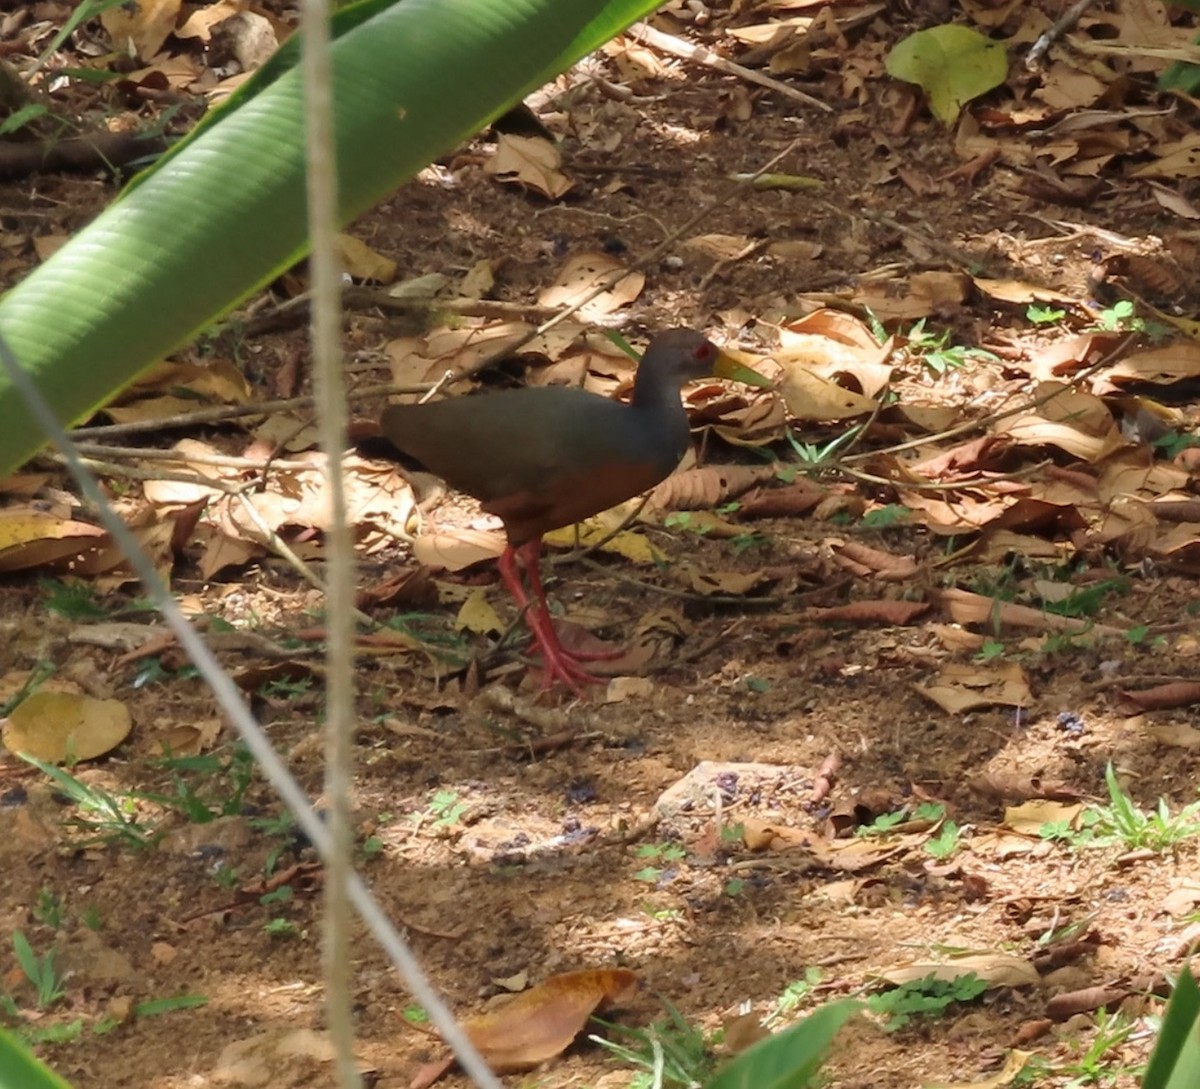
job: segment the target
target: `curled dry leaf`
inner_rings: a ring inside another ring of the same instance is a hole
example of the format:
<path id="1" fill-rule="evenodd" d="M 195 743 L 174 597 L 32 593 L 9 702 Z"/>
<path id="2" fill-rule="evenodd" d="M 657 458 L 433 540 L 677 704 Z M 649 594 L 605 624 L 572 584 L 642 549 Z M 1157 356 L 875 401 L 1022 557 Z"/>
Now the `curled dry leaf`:
<path id="1" fill-rule="evenodd" d="M 532 331 L 533 327 L 525 323 L 512 321 L 437 329 L 424 336 L 399 338 L 388 343 L 385 349 L 389 359 L 392 378 L 397 385 L 406 386 L 439 380 L 447 371 L 458 373 L 472 369 L 490 355 L 502 357 L 506 351 Z M 565 323 L 568 328 L 559 332 L 573 340 L 579 334 L 579 326 Z M 545 349 L 531 344 L 529 350 L 546 354 Z"/>
<path id="2" fill-rule="evenodd" d="M 1180 681 L 1156 686 L 1138 691 L 1122 690 L 1121 695 L 1124 700 L 1144 711 L 1158 710 L 1192 705 L 1200 702 L 1200 681 Z"/>
<path id="3" fill-rule="evenodd" d="M 1035 410 L 998 421 L 996 427 L 998 432 L 1006 435 L 1015 443 L 1026 446 L 1055 446 L 1074 456 L 1089 462 L 1098 462 L 1126 444 L 1109 409 L 1099 398 L 1059 383 L 1043 382 L 1034 390 L 1034 398 L 1050 397 Z"/>
<path id="4" fill-rule="evenodd" d="M 91 760 L 112 750 L 128 736 L 132 727 L 131 715 L 125 704 L 117 700 L 95 698 L 81 694 L 43 690 L 34 693 L 17 706 L 3 725 L 3 743 L 10 751 L 28 754 L 48 763 L 61 764 L 69 759 L 74 761 Z"/>
<path id="5" fill-rule="evenodd" d="M 1060 616 L 1029 607 L 958 589 L 939 590 L 931 589 L 928 594 L 948 613 L 951 620 L 962 625 L 975 624 L 986 625 L 994 631 L 997 625 L 1076 633 L 1085 633 L 1107 636 L 1124 636 L 1123 629 L 1108 625 L 1098 624 L 1086 619 Z"/>
<path id="6" fill-rule="evenodd" d="M 826 488 L 806 478 L 800 478 L 783 487 L 758 489 L 741 501 L 738 514 L 744 519 L 800 516 L 821 504 L 829 496 Z"/>
<path id="7" fill-rule="evenodd" d="M 1152 383 L 1158 385 L 1166 385 L 1200 377 L 1200 345 L 1191 340 L 1181 340 L 1166 347 L 1135 353 L 1123 359 L 1104 372 L 1104 379 L 1117 389 L 1135 383 Z"/>
<path id="8" fill-rule="evenodd" d="M 547 139 L 540 137 L 529 137 L 506 133 L 498 135 L 496 153 L 485 163 L 484 170 L 503 182 L 523 185 L 552 200 L 558 200 L 573 188 L 574 182 L 561 171 L 562 157 L 557 148 Z"/>
<path id="9" fill-rule="evenodd" d="M 661 511 L 701 510 L 714 508 L 742 494 L 756 483 L 773 479 L 776 471 L 773 466 L 712 465 L 677 472 L 668 477 L 652 490 L 647 506 Z"/>
<path id="10" fill-rule="evenodd" d="M 786 406 L 783 400 L 776 396 L 755 397 L 749 404 L 722 412 L 719 419 L 709 425 L 714 433 L 730 445 L 758 449 L 785 438 L 788 420 Z"/>
<path id="11" fill-rule="evenodd" d="M 527 1070 L 559 1054 L 568 1047 L 595 1011 L 629 1000 L 636 992 L 638 984 L 636 973 L 626 969 L 590 969 L 555 975 L 488 1012 L 465 1020 L 462 1027 L 492 1069 L 499 1073 Z"/>
<path id="12" fill-rule="evenodd" d="M 861 624 L 880 624 L 888 626 L 904 626 L 912 623 L 931 608 L 928 603 L 891 600 L 863 600 L 827 608 L 812 607 L 804 611 L 804 616 L 826 622 L 839 622 Z"/>
<path id="13" fill-rule="evenodd" d="M 914 577 L 921 568 L 912 556 L 899 556 L 869 547 L 856 541 L 829 542 L 835 562 L 861 577 L 875 576 L 885 581 L 905 581 Z"/>
<path id="14" fill-rule="evenodd" d="M 181 388 L 205 400 L 222 404 L 248 405 L 253 395 L 253 389 L 239 368 L 229 360 L 215 359 L 206 364 L 166 362 L 154 366 L 125 388 L 118 397 L 116 403 L 123 404 L 140 399 L 151 393 L 168 394 Z M 187 401 L 189 409 L 196 408 L 195 400 Z"/>
<path id="15" fill-rule="evenodd" d="M 0 511 L 0 571 L 7 572 L 71 561 L 109 545 L 107 532 L 99 527 L 28 507 L 18 507 Z"/>

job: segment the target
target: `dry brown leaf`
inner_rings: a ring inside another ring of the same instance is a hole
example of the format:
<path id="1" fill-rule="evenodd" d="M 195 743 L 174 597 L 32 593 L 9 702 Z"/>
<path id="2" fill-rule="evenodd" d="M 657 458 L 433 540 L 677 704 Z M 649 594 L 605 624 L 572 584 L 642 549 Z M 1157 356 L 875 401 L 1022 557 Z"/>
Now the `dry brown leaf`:
<path id="1" fill-rule="evenodd" d="M 700 570 L 692 564 L 684 562 L 673 568 L 672 574 L 696 593 L 704 596 L 721 595 L 740 596 L 752 593 L 776 581 L 778 576 L 762 570 L 748 572 Z"/>
<path id="2" fill-rule="evenodd" d="M 958 714 L 982 707 L 1001 705 L 1006 706 L 1027 707 L 1034 701 L 1023 670 L 1017 662 L 979 663 L 948 663 L 942 667 L 934 681 L 914 686 L 915 690 L 949 713 Z"/>
<path id="3" fill-rule="evenodd" d="M 1021 628 L 1112 636 L 1124 636 L 1124 629 L 1096 623 L 1084 618 L 1071 618 L 1048 613 L 1026 606 L 1004 601 L 958 589 L 953 588 L 946 590 L 929 589 L 928 593 L 947 613 L 954 622 L 965 625 L 976 624 L 988 626 L 990 630 L 1006 625 Z"/>
<path id="4" fill-rule="evenodd" d="M 524 185 L 552 200 L 559 199 L 573 188 L 574 182 L 561 171 L 562 157 L 558 149 L 547 139 L 540 137 L 530 137 L 501 132 L 498 137 L 495 154 L 485 163 L 484 170 L 503 182 Z"/>
<path id="5" fill-rule="evenodd" d="M 1004 280 L 973 277 L 973 284 L 983 294 L 998 301 L 1021 305 L 1032 303 L 1052 303 L 1068 307 L 1074 306 L 1078 300 L 1074 297 L 1037 284 L 1013 280 Z"/>
<path id="6" fill-rule="evenodd" d="M 741 495 L 756 483 L 774 478 L 775 468 L 770 466 L 709 465 L 677 472 L 668 477 L 652 490 L 647 508 L 664 511 L 693 511 L 713 508 Z"/>
<path id="7" fill-rule="evenodd" d="M 1176 524 L 1166 533 L 1155 538 L 1149 547 L 1149 551 L 1176 570 L 1189 574 L 1200 574 L 1200 524 L 1187 522 Z"/>
<path id="8" fill-rule="evenodd" d="M 533 327 L 521 322 L 493 322 L 486 325 L 468 325 L 437 329 L 424 336 L 399 338 L 388 343 L 385 350 L 389 358 L 392 376 L 397 385 L 408 386 L 439 380 L 447 371 L 456 373 L 474 369 L 487 357 L 503 358 L 510 348 L 532 331 Z M 547 350 L 549 343 L 540 338 L 526 347 L 526 351 L 557 358 L 565 344 L 552 353 Z M 564 323 L 553 331 L 569 343 L 579 335 L 580 325 L 572 323 Z M 411 395 L 414 400 L 421 395 Z"/>
<path id="9" fill-rule="evenodd" d="M 1159 385 L 1168 385 L 1185 380 L 1200 377 L 1200 345 L 1191 339 L 1182 339 L 1165 347 L 1133 353 L 1104 371 L 1103 378 L 1114 388 L 1133 383 L 1151 383 Z M 1102 386 L 1097 392 L 1107 392 Z"/>
<path id="10" fill-rule="evenodd" d="M 912 964 L 879 972 L 880 978 L 895 986 L 916 982 L 931 976 L 938 980 L 950 982 L 959 977 L 972 973 L 992 987 L 1035 986 L 1041 981 L 1035 965 L 1025 958 L 1003 953 L 980 953 L 955 958 L 946 962 L 929 962 Z"/>
<path id="11" fill-rule="evenodd" d="M 1200 748 L 1200 730 L 1187 723 L 1179 722 L 1163 724 L 1147 724 L 1142 727 L 1144 733 L 1158 743 L 1169 746 L 1190 749 Z"/>
<path id="12" fill-rule="evenodd" d="M 215 3 L 193 10 L 183 24 L 175 32 L 175 37 L 182 39 L 196 38 L 206 43 L 211 40 L 213 30 L 220 24 L 248 7 L 249 0 L 216 0 Z"/>
<path id="13" fill-rule="evenodd" d="M 499 557 L 505 547 L 505 538 L 500 530 L 487 531 L 464 528 L 444 528 L 422 533 L 413 543 L 413 556 L 418 562 L 427 566 L 442 568 L 451 572 L 459 571 L 478 563 Z"/>
<path id="14" fill-rule="evenodd" d="M 684 248 L 693 249 L 719 260 L 731 260 L 737 258 L 751 243 L 751 239 L 745 235 L 707 234 L 691 238 L 684 242 Z"/>
<path id="15" fill-rule="evenodd" d="M 617 277 L 624 266 L 615 258 L 603 253 L 583 253 L 570 258 L 557 275 L 554 283 L 540 292 L 538 298 L 539 305 L 556 308 L 572 306 L 592 293 L 595 289 Z M 609 314 L 634 301 L 640 294 L 645 282 L 644 274 L 632 271 L 619 278 L 613 287 L 607 288 L 580 308 L 579 313 L 582 318 L 592 320 Z"/>
<path id="16" fill-rule="evenodd" d="M 1059 383 L 1043 382 L 1033 391 L 1036 398 L 1050 397 L 1034 411 L 1019 414 L 996 422 L 997 431 L 1008 436 L 1014 443 L 1030 446 L 1053 445 L 1087 462 L 1098 462 L 1127 444 L 1107 406 L 1099 398 Z"/>
<path id="17" fill-rule="evenodd" d="M 99 20 L 116 48 L 121 53 L 131 53 L 146 62 L 154 57 L 174 30 L 177 17 L 181 7 L 181 0 L 135 0 L 135 2 L 107 8 L 99 14 Z"/>
<path id="18" fill-rule="evenodd" d="M 805 478 L 800 478 L 784 487 L 758 489 L 741 501 L 738 514 L 744 519 L 800 516 L 815 508 L 827 498 L 829 493 L 826 488 Z"/>
<path id="19" fill-rule="evenodd" d="M 1122 690 L 1121 694 L 1122 698 L 1144 711 L 1159 710 L 1184 706 L 1200 703 L 1200 681 L 1184 681 L 1165 684 L 1137 691 Z"/>
<path id="20" fill-rule="evenodd" d="M 792 417 L 800 421 L 838 421 L 872 414 L 877 403 L 870 398 L 847 389 L 830 380 L 797 366 L 789 366 L 780 383 L 779 390 Z"/>
<path id="21" fill-rule="evenodd" d="M 357 280 L 388 284 L 394 281 L 398 267 L 395 261 L 377 252 L 360 239 L 350 235 L 340 233 L 335 236 L 335 253 L 342 271 Z"/>
<path id="22" fill-rule="evenodd" d="M 886 600 L 862 600 L 827 608 L 812 607 L 803 611 L 805 616 L 825 622 L 842 622 L 860 624 L 881 624 L 891 626 L 902 626 L 910 624 L 930 609 L 929 603 Z"/>
<path id="23" fill-rule="evenodd" d="M 163 362 L 151 368 L 122 390 L 115 403 L 124 404 L 154 391 L 169 395 L 175 390 L 182 388 L 207 401 L 224 404 L 241 405 L 250 403 L 254 391 L 241 370 L 229 360 L 215 358 L 203 365 L 189 363 Z M 197 408 L 196 400 L 188 400 L 188 410 Z"/>
<path id="24" fill-rule="evenodd" d="M 595 1011 L 630 999 L 637 990 L 637 975 L 628 969 L 589 969 L 555 975 L 488 1012 L 462 1021 L 463 1029 L 492 1069 L 499 1074 L 527 1070 L 558 1055 L 570 1045 Z"/>
<path id="25" fill-rule="evenodd" d="M 885 581 L 906 581 L 914 577 L 921 568 L 912 556 L 899 556 L 869 547 L 856 541 L 829 542 L 835 562 L 861 577 L 875 576 Z"/>
<path id="26" fill-rule="evenodd" d="M 1077 826 L 1076 821 L 1084 809 L 1081 803 L 1067 803 L 1045 799 L 1035 799 L 1005 809 L 1003 825 L 1018 833 L 1040 838 L 1041 829 L 1048 824 L 1063 824 L 1073 828 Z"/>
<path id="27" fill-rule="evenodd" d="M 759 448 L 784 439 L 787 431 L 788 414 L 782 397 L 767 394 L 754 397 L 747 402 L 742 402 L 740 397 L 730 403 L 706 406 L 700 416 L 702 422 L 708 423 L 714 433 L 730 445 Z"/>

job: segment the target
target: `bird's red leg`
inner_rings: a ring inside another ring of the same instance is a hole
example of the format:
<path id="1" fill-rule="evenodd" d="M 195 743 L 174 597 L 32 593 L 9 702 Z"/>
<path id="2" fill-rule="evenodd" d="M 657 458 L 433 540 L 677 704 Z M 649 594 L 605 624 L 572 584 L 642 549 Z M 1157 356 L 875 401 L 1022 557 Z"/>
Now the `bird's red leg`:
<path id="1" fill-rule="evenodd" d="M 542 622 L 554 635 L 554 639 L 562 656 L 566 657 L 577 663 L 581 662 L 613 660 L 626 654 L 624 648 L 605 651 L 588 651 L 568 650 L 562 647 L 555 631 L 540 578 L 541 539 L 523 544 L 517 551 L 519 555 L 536 602 L 540 603 Z M 598 680 L 590 674 L 585 674 L 592 681 Z"/>
<path id="2" fill-rule="evenodd" d="M 584 685 L 602 682 L 587 671 L 580 663 L 584 657 L 566 650 L 560 642 L 549 612 L 539 574 L 541 539 L 534 539 L 514 549 L 510 546 L 501 557 L 499 564 L 501 577 L 509 591 L 523 610 L 536 647 L 544 663 L 546 688 L 558 679 L 577 694 L 582 694 Z M 534 600 L 526 595 L 516 564 L 518 558 L 524 570 Z"/>

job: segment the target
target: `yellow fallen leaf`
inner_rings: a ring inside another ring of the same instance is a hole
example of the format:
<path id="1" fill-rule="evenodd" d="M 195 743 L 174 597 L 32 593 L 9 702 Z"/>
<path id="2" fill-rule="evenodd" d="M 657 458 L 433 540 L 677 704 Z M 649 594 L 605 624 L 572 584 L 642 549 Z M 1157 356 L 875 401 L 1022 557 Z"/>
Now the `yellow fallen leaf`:
<path id="1" fill-rule="evenodd" d="M 103 700 L 85 695 L 42 690 L 34 693 L 21 703 L 4 723 L 3 742 L 10 751 L 23 753 L 47 763 L 90 760 L 109 752 L 127 737 L 132 727 L 131 715 L 125 704 L 117 700 Z"/>

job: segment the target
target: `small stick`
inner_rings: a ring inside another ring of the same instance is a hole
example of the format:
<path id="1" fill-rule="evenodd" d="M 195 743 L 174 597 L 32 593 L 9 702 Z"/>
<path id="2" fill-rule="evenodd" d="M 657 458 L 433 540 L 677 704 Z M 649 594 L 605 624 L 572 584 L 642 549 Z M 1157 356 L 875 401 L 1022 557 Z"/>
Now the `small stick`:
<path id="1" fill-rule="evenodd" d="M 833 107 L 788 85 L 724 58 L 703 46 L 695 45 L 639 22 L 629 27 L 626 34 L 655 48 L 683 59 L 697 62 L 724 73 L 767 88 L 793 100 L 829 113 L 833 113 Z"/>
<path id="2" fill-rule="evenodd" d="M 1036 40 L 1025 59 L 1025 67 L 1032 71 L 1039 69 L 1045 56 L 1054 43 L 1076 24 L 1081 17 L 1095 0 L 1077 0 L 1055 23 Z"/>

